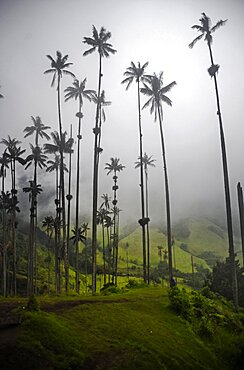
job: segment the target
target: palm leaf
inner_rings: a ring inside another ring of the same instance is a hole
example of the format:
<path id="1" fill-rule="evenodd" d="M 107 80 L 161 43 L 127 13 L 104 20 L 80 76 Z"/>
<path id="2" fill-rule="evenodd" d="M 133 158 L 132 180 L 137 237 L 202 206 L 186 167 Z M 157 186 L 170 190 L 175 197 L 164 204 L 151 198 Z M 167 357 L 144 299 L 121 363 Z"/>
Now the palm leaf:
<path id="1" fill-rule="evenodd" d="M 201 40 L 201 38 L 205 35 L 203 34 L 202 34 L 197 37 L 188 45 L 190 49 L 192 49 L 196 43 L 197 42 L 200 40 Z"/>

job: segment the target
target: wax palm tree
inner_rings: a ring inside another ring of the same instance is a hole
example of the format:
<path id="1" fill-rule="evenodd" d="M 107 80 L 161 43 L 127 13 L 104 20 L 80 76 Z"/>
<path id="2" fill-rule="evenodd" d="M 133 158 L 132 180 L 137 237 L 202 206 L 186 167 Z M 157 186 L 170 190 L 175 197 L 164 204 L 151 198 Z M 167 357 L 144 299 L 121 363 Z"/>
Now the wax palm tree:
<path id="1" fill-rule="evenodd" d="M 31 202 L 30 222 L 29 237 L 29 243 L 28 264 L 29 268 L 28 272 L 27 287 L 27 294 L 30 295 L 34 294 L 33 287 L 34 289 L 33 280 L 34 271 L 35 271 L 35 292 L 37 288 L 37 256 L 36 241 L 37 219 L 37 204 L 38 204 L 37 200 L 38 192 L 32 191 Z M 31 143 L 30 146 L 33 154 L 28 155 L 26 159 L 27 164 L 25 168 L 26 169 L 34 162 L 34 174 L 33 187 L 37 186 L 37 165 L 41 169 L 46 168 L 46 163 L 47 156 L 42 153 L 42 149 L 38 145 L 38 139 L 36 139 L 35 142 L 37 146 L 34 147 Z M 35 270 L 32 272 L 32 267 Z M 33 258 L 33 261 L 29 260 Z"/>
<path id="2" fill-rule="evenodd" d="M 84 57 L 96 51 L 98 52 L 99 58 L 98 85 L 97 95 L 98 99 L 96 110 L 95 127 L 93 131 L 95 136 L 94 145 L 94 153 L 93 176 L 93 196 L 92 219 L 92 282 L 92 287 L 93 295 L 96 291 L 96 256 L 97 234 L 97 228 L 96 219 L 97 209 L 98 187 L 98 160 L 99 156 L 98 145 L 100 133 L 99 127 L 100 103 L 101 88 L 102 72 L 102 58 L 106 58 L 110 56 L 110 54 L 115 54 L 116 51 L 108 41 L 111 37 L 111 33 L 102 26 L 99 32 L 98 32 L 95 26 L 93 26 L 92 37 L 84 37 L 83 42 L 89 46 L 90 48 L 83 53 Z"/>
<path id="3" fill-rule="evenodd" d="M 145 152 L 143 157 L 138 157 L 138 161 L 136 162 L 135 163 L 135 168 L 137 168 L 143 166 L 144 170 L 145 178 L 145 183 L 146 203 L 146 217 L 147 221 L 146 225 L 147 237 L 147 275 L 148 285 L 150 282 L 150 242 L 149 223 L 150 219 L 149 218 L 149 207 L 148 186 L 148 166 L 156 167 L 155 166 L 154 162 L 156 161 L 153 159 L 152 160 L 152 156 L 149 157 Z"/>
<path id="4" fill-rule="evenodd" d="M 167 228 L 168 253 L 169 257 L 169 278 L 170 286 L 173 286 L 172 258 L 171 233 L 171 220 L 170 203 L 170 199 L 168 177 L 167 165 L 166 160 L 166 153 L 164 139 L 163 129 L 162 125 L 163 119 L 163 111 L 162 104 L 163 102 L 172 107 L 172 102 L 165 94 L 171 90 L 177 83 L 174 81 L 167 85 L 163 87 L 163 72 L 160 72 L 158 76 L 154 73 L 154 75 L 150 76 L 147 83 L 144 83 L 144 87 L 140 91 L 150 99 L 144 104 L 143 109 L 150 106 L 150 113 L 153 114 L 154 112 L 154 116 L 155 122 L 158 118 L 159 123 L 161 143 L 162 150 L 163 166 L 165 178 L 165 186 L 166 206 Z"/>
<path id="5" fill-rule="evenodd" d="M 44 144 L 44 153 L 55 154 L 60 153 L 60 190 L 61 196 L 58 197 L 57 200 L 58 205 L 57 206 L 62 213 L 62 229 L 63 233 L 62 238 L 66 237 L 66 227 L 63 209 L 65 207 L 65 203 L 63 201 L 63 194 L 64 174 L 65 170 L 64 159 L 64 153 L 73 153 L 72 147 L 74 142 L 73 138 L 69 138 L 66 142 L 67 131 L 63 132 L 61 136 L 56 131 L 51 133 L 51 136 L 53 140 L 53 144 L 47 143 Z M 63 240 L 63 252 L 64 256 L 65 274 L 65 290 L 68 291 L 69 271 L 69 266 L 67 246 L 66 240 Z M 58 222 L 59 217 L 56 221 Z"/>
<path id="6" fill-rule="evenodd" d="M 20 163 L 21 165 L 25 165 L 25 161 L 22 156 L 26 150 L 22 150 L 20 146 L 18 146 L 21 142 L 15 138 L 11 138 L 8 134 L 8 139 L 2 139 L 1 143 L 7 147 L 6 152 L 6 156 L 9 160 L 10 164 L 11 178 L 12 209 L 11 214 L 12 238 L 13 250 L 13 277 L 14 295 L 18 294 L 17 293 L 16 271 L 17 267 L 16 244 L 16 216 L 18 200 L 17 201 L 16 178 L 16 162 Z"/>
<path id="7" fill-rule="evenodd" d="M 99 225 L 99 223 L 102 227 L 102 239 L 103 257 L 103 268 L 104 282 L 104 286 L 106 283 L 106 262 L 105 245 L 105 222 L 106 218 L 108 215 L 108 211 L 104 208 L 100 207 L 98 211 L 97 212 L 97 225 Z"/>
<path id="8" fill-rule="evenodd" d="M 55 280 L 56 294 L 60 293 L 60 254 L 60 228 L 61 224 L 60 219 L 60 214 L 61 210 L 60 205 L 60 191 L 59 180 L 60 160 L 60 156 L 56 154 L 54 154 L 54 160 L 48 160 L 47 163 L 48 167 L 47 165 L 46 171 L 50 173 L 54 171 L 55 171 L 56 184 L 55 188 L 56 188 L 55 192 L 56 194 L 55 198 L 56 212 L 56 216 L 54 220 L 55 242 Z M 68 172 L 68 170 L 64 162 L 63 165 L 63 170 L 67 172 Z"/>
<path id="9" fill-rule="evenodd" d="M 145 70 L 148 65 L 148 61 L 142 65 L 138 61 L 137 67 L 134 62 L 131 62 L 130 68 L 129 66 L 124 73 L 125 78 L 122 82 L 122 84 L 127 84 L 126 89 L 127 91 L 134 80 L 137 84 L 137 97 L 138 113 L 139 135 L 139 158 L 143 158 L 143 147 L 141 117 L 141 113 L 140 90 L 140 82 L 146 82 L 147 80 L 145 74 Z M 141 204 L 141 218 L 139 222 L 142 228 L 142 238 L 143 260 L 143 269 L 144 281 L 146 281 L 146 248 L 145 225 L 147 225 L 145 215 L 144 189 L 143 171 L 143 167 L 141 162 L 140 171 L 140 182 Z"/>
<path id="10" fill-rule="evenodd" d="M 218 64 L 214 64 L 212 48 L 212 44 L 213 40 L 212 35 L 217 29 L 225 24 L 228 20 L 219 20 L 215 25 L 211 27 L 211 19 L 204 13 L 202 13 L 202 17 L 199 20 L 201 25 L 193 25 L 192 28 L 197 30 L 201 34 L 193 40 L 188 46 L 192 49 L 196 42 L 200 41 L 204 36 L 204 41 L 206 41 L 208 46 L 211 64 L 210 68 L 208 70 L 210 76 L 214 78 L 214 83 L 216 96 L 217 112 L 219 123 L 220 136 L 222 156 L 223 172 L 224 179 L 225 199 L 226 207 L 227 225 L 229 245 L 229 255 L 231 263 L 232 273 L 233 294 L 233 298 L 236 309 L 238 308 L 238 291 L 236 273 L 235 256 L 233 234 L 231 204 L 229 184 L 228 168 L 227 159 L 225 139 L 224 131 L 223 127 L 222 116 L 220 106 L 220 101 L 218 89 L 217 78 L 217 72 L 219 68 Z"/>
<path id="11" fill-rule="evenodd" d="M 5 185 L 6 171 L 9 167 L 9 159 L 6 154 L 6 148 L 5 150 L 0 158 L 0 177 L 2 177 L 2 183 L 1 192 L 2 196 L 1 200 L 2 216 L 2 268 L 3 296 L 6 297 L 7 295 L 7 271 L 6 266 L 7 258 L 6 237 L 6 217 L 5 196 Z"/>
<path id="12" fill-rule="evenodd" d="M 86 85 L 87 79 L 85 78 L 84 80 L 80 81 L 77 79 L 74 80 L 73 85 L 65 89 L 66 94 L 65 95 L 65 101 L 72 99 L 78 100 L 78 111 L 76 115 L 78 118 L 78 125 L 77 136 L 78 140 L 77 153 L 77 157 L 76 180 L 76 209 L 75 224 L 75 228 L 78 229 L 79 221 L 79 193 L 80 171 L 80 142 L 82 138 L 81 131 L 81 122 L 83 117 L 82 108 L 85 99 L 91 101 L 94 94 L 95 94 L 95 90 L 86 89 Z M 76 280 L 76 291 L 78 291 L 79 280 Z M 76 239 L 76 252 L 78 249 L 78 239 Z M 78 253 L 75 254 L 78 255 Z M 78 274 L 77 277 L 78 279 Z"/>
<path id="13" fill-rule="evenodd" d="M 77 228 L 79 229 L 73 228 L 72 230 L 73 236 L 69 239 L 73 240 L 73 244 L 75 245 L 79 244 L 79 242 L 85 243 L 86 239 L 87 238 L 83 235 L 84 233 L 82 227 Z M 78 278 L 78 283 L 76 286 L 76 291 L 79 295 L 80 291 L 80 287 L 79 272 L 79 265 L 78 261 L 79 259 L 77 257 L 76 262 L 76 281 Z M 78 249 L 78 253 L 79 255 L 79 251 Z M 77 254 L 77 251 L 76 252 Z"/>
<path id="14" fill-rule="evenodd" d="M 31 204 L 30 211 L 30 229 L 29 236 L 28 257 L 28 264 L 27 285 L 27 295 L 29 296 L 33 294 L 34 294 L 34 263 L 35 259 L 34 240 L 34 233 L 33 231 L 35 226 L 36 208 L 35 201 L 37 197 L 37 195 L 41 193 L 42 192 L 41 185 L 35 183 L 37 182 L 30 180 L 29 183 L 30 183 L 29 187 L 22 188 L 25 193 L 29 193 L 29 200 Z"/>
<path id="15" fill-rule="evenodd" d="M 113 172 L 113 176 L 114 184 L 112 188 L 113 192 L 113 202 L 112 200 L 113 208 L 113 212 L 114 216 L 113 223 L 114 230 L 113 235 L 113 283 L 115 277 L 116 281 L 117 284 L 117 267 L 118 245 L 118 215 L 119 215 L 117 211 L 117 193 L 118 187 L 117 182 L 118 176 L 117 178 L 117 173 L 122 171 L 125 167 L 125 166 L 119 163 L 120 159 L 116 157 L 114 159 L 113 157 L 109 159 L 111 162 L 105 164 L 105 170 L 108 170 L 107 175 L 108 175 Z"/>
<path id="16" fill-rule="evenodd" d="M 42 228 L 44 228 L 48 237 L 48 294 L 50 294 L 51 276 L 51 271 L 50 267 L 51 263 L 50 246 L 54 228 L 54 220 L 52 216 L 46 216 L 42 222 Z"/>
<path id="17" fill-rule="evenodd" d="M 57 77 L 57 99 L 58 111 L 59 131 L 59 135 L 62 139 L 63 132 L 62 125 L 61 110 L 60 89 L 61 83 L 61 79 L 64 75 L 68 75 L 75 78 L 75 75 L 66 68 L 70 67 L 73 63 L 67 63 L 68 55 L 62 56 L 62 53 L 60 51 L 56 51 L 57 56 L 56 60 L 51 56 L 47 54 L 47 58 L 51 61 L 51 69 L 45 70 L 44 74 L 52 73 L 53 75 L 51 86 L 54 86 L 55 81 Z M 65 201 L 65 193 L 64 174 L 63 165 L 64 161 L 63 156 L 62 145 L 60 148 L 60 185 L 61 189 L 62 211 L 62 215 L 63 223 L 62 221 L 63 236 L 62 234 L 63 240 L 64 261 L 65 269 L 65 288 L 66 292 L 68 291 L 69 279 L 69 273 L 68 258 L 66 238 L 66 224 Z"/>
<path id="18" fill-rule="evenodd" d="M 81 232 L 85 237 L 85 242 L 84 240 L 85 248 L 85 281 L 86 295 L 87 293 L 87 284 L 88 286 L 87 281 L 87 238 L 88 230 L 90 230 L 88 222 L 85 222 L 81 224 L 81 230 L 82 228 Z M 78 261 L 78 258 L 77 259 Z"/>

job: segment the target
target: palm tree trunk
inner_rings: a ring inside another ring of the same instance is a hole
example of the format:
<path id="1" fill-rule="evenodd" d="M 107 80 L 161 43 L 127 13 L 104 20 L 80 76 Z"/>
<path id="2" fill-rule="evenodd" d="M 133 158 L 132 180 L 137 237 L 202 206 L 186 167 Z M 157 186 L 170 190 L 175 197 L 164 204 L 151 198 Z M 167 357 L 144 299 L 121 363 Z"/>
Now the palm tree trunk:
<path id="1" fill-rule="evenodd" d="M 13 216 L 13 225 L 12 223 L 13 230 L 12 228 L 13 236 L 13 286 L 14 296 L 18 295 L 17 294 L 17 285 L 16 276 L 17 262 L 16 243 L 16 210 L 14 205 Z M 15 161 L 14 159 L 13 166 L 13 180 L 14 178 L 13 185 L 14 195 L 12 196 L 16 197 L 16 191 L 15 180 L 16 172 Z"/>
<path id="2" fill-rule="evenodd" d="M 141 122 L 141 118 L 140 97 L 140 93 L 139 78 L 137 84 L 138 92 L 137 90 L 138 96 L 138 113 L 139 133 L 139 146 L 140 166 L 140 181 L 141 201 L 141 222 L 140 224 L 142 228 L 142 240 L 143 260 L 143 274 L 144 282 L 148 281 L 147 280 L 146 255 L 146 241 L 145 224 L 144 222 L 145 218 L 145 214 L 144 193 L 144 186 L 143 165 L 142 159 L 143 155 L 142 133 Z"/>
<path id="3" fill-rule="evenodd" d="M 236 272 L 235 257 L 233 236 L 232 219 L 231 205 L 229 184 L 228 171 L 227 159 L 224 133 L 221 113 L 220 104 L 216 74 L 214 74 L 214 82 L 216 97 L 217 109 L 217 113 L 219 121 L 220 136 L 221 144 L 222 157 L 223 169 L 224 181 L 225 197 L 226 207 L 227 225 L 229 244 L 229 256 L 231 264 L 232 274 L 233 298 L 234 304 L 237 311 L 239 305 L 238 298 L 238 289 Z M 209 53 L 210 53 L 211 64 L 214 65 L 212 51 L 210 43 L 208 42 Z"/>
<path id="4" fill-rule="evenodd" d="M 80 165 L 80 150 L 81 130 L 81 115 L 80 115 L 79 114 L 78 128 L 78 132 L 77 136 L 78 140 L 77 157 L 76 182 L 76 208 L 75 225 L 75 229 L 77 232 L 79 225 L 79 185 Z M 76 283 L 76 292 L 79 293 L 79 253 L 78 242 L 78 238 L 76 238 L 75 243 L 75 253 L 76 257 L 75 261 L 76 271 L 75 275 Z M 79 97 L 79 113 L 81 114 L 81 108 L 82 106 L 81 100 Z"/>
<path id="5" fill-rule="evenodd" d="M 66 222 L 65 201 L 65 191 L 64 174 L 64 170 L 63 166 L 64 162 L 63 154 L 63 150 L 64 149 L 60 148 L 60 178 L 61 194 L 61 198 L 62 204 L 61 202 L 62 212 L 62 232 L 63 230 L 62 239 L 62 243 L 64 258 L 65 280 L 65 290 L 66 294 L 68 292 L 69 282 L 69 271 L 68 256 L 67 252 L 66 233 Z M 60 91 L 60 76 L 58 76 L 58 112 L 59 124 L 60 136 L 60 140 L 62 140 L 62 129 L 61 112 Z"/>
<path id="6" fill-rule="evenodd" d="M 146 190 L 146 214 L 147 222 L 146 226 L 147 242 L 147 274 L 148 284 L 150 284 L 150 239 L 149 222 L 149 208 L 148 191 L 148 176 L 146 168 L 145 169 L 145 170 Z"/>
<path id="7" fill-rule="evenodd" d="M 106 260 L 105 256 L 106 258 L 105 253 L 105 236 L 104 225 L 104 221 L 102 218 L 102 233 L 103 249 L 103 267 L 104 283 L 105 286 L 106 282 Z"/>
<path id="8" fill-rule="evenodd" d="M 239 182 L 237 186 L 238 200 L 239 211 L 240 225 L 241 236 L 242 254 L 242 264 L 244 267 L 244 212 L 243 197 L 243 193 L 242 188 Z"/>
<path id="9" fill-rule="evenodd" d="M 168 262 L 169 278 L 169 282 L 171 288 L 173 286 L 173 282 L 172 261 L 172 253 L 171 222 L 170 201 L 169 189 L 168 180 L 167 168 L 166 159 L 165 147 L 163 131 L 162 124 L 163 117 L 162 116 L 162 109 L 158 104 L 158 113 L 160 129 L 160 133 L 162 149 L 163 164 L 165 179 L 165 185 L 166 207 L 167 229 L 167 233 L 168 255 Z"/>
<path id="10" fill-rule="evenodd" d="M 97 225 L 96 221 L 97 209 L 98 185 L 98 162 L 99 154 L 97 149 L 98 147 L 99 127 L 98 127 L 100 107 L 100 101 L 101 81 L 102 75 L 101 71 L 102 67 L 102 58 L 100 53 L 99 55 L 99 69 L 98 92 L 98 100 L 96 112 L 96 117 L 94 135 L 95 133 L 94 150 L 94 154 L 93 177 L 93 199 L 92 222 L 92 291 L 94 295 L 96 292 L 96 260 L 97 238 Z"/>
<path id="11" fill-rule="evenodd" d="M 71 198 L 72 200 L 71 192 L 71 188 L 72 170 L 72 154 L 70 151 L 69 158 L 69 169 L 68 188 L 68 200 L 67 219 L 67 253 L 68 263 L 69 265 L 70 257 L 70 222 L 71 204 Z M 70 138 L 72 138 L 72 123 L 70 126 Z"/>

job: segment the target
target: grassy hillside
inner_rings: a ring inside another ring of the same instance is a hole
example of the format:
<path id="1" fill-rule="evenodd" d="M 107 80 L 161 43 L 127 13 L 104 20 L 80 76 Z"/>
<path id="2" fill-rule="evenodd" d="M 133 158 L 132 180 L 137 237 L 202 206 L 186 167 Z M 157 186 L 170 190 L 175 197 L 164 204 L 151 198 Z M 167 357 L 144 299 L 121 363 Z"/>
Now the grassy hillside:
<path id="1" fill-rule="evenodd" d="M 188 370 L 209 369 L 213 370 L 242 369 L 236 366 L 236 357 L 240 350 L 235 348 L 237 341 L 243 340 L 243 334 L 230 332 L 222 326 L 217 326 L 214 338 L 205 338 L 198 335 L 187 321 L 176 315 L 169 305 L 167 290 L 158 287 L 152 288 L 132 288 L 127 292 L 105 297 L 99 296 L 81 299 L 40 299 L 41 311 L 24 313 L 21 325 L 0 331 L 0 361 L 2 370 L 40 369 L 82 369 L 86 370 L 93 369 L 105 370 L 120 369 L 138 369 L 149 370 L 153 369 Z M 13 307 L 14 301 L 0 300 L 0 310 L 5 309 L 11 303 Z M 27 306 L 22 298 L 21 306 Z M 13 314 L 21 311 L 14 309 Z M 16 301 L 16 305 L 21 304 Z"/>

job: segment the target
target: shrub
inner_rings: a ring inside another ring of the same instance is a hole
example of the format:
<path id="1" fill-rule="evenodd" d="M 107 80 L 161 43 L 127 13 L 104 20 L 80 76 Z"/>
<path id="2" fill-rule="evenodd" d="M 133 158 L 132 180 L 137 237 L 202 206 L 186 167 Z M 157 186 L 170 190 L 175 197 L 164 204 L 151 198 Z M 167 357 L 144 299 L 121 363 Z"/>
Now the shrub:
<path id="1" fill-rule="evenodd" d="M 35 296 L 33 295 L 31 295 L 28 300 L 27 305 L 27 310 L 31 312 L 39 311 L 40 310 L 39 303 L 37 301 Z"/>
<path id="2" fill-rule="evenodd" d="M 169 298 L 173 308 L 176 312 L 186 319 L 189 320 L 191 315 L 191 306 L 189 296 L 184 288 L 181 290 L 176 286 L 169 290 Z"/>

